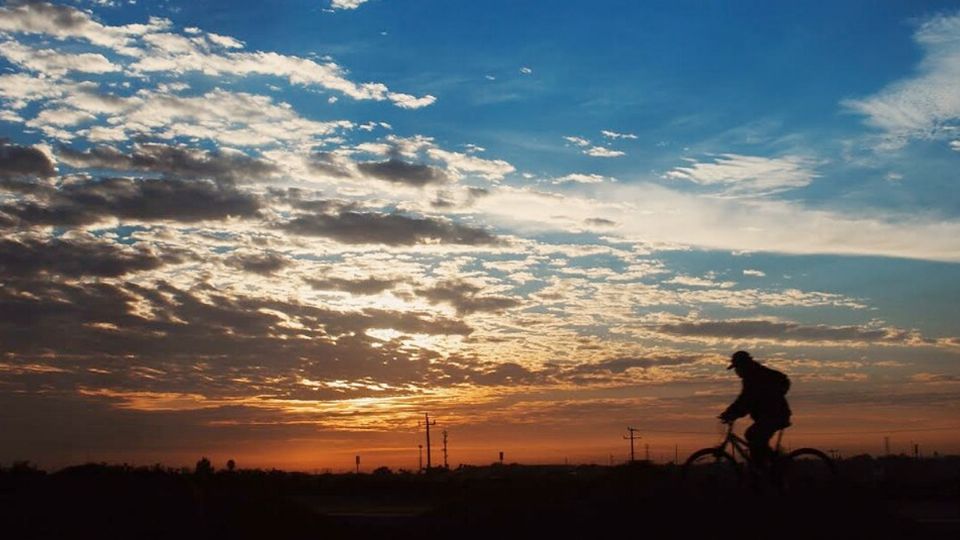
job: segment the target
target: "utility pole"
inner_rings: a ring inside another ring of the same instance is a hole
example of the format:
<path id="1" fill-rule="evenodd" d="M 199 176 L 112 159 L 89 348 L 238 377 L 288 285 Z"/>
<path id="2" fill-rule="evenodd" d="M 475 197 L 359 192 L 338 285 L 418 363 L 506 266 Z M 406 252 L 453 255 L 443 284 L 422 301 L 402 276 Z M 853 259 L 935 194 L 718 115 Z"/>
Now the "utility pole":
<path id="1" fill-rule="evenodd" d="M 629 436 L 624 436 L 623 439 L 630 441 L 630 463 L 635 462 L 635 452 L 634 441 L 643 437 L 636 436 L 636 433 L 638 430 L 632 427 L 627 427 L 628 433 L 629 431 Z"/>
<path id="2" fill-rule="evenodd" d="M 650 462 L 650 454 L 649 449 L 650 451 L 649 445 L 647 442 L 645 445 L 645 461 Z"/>
<path id="3" fill-rule="evenodd" d="M 679 464 L 679 459 L 678 444 L 675 444 L 675 449 L 674 464 Z"/>
<path id="4" fill-rule="evenodd" d="M 885 455 L 888 456 L 890 455 L 890 437 L 885 435 L 884 440 L 884 445 Z"/>
<path id="5" fill-rule="evenodd" d="M 359 474 L 360 464 L 360 457 L 361 456 L 357 455 L 355 457 L 355 464 L 356 468 L 355 470 L 357 474 Z"/>
<path id="6" fill-rule="evenodd" d="M 423 445 L 419 443 L 418 447 L 419 451 L 419 467 L 418 471 L 422 472 L 423 470 Z"/>
<path id="7" fill-rule="evenodd" d="M 448 433 L 445 429 L 442 431 L 443 441 L 443 457 L 444 469 L 449 469 L 448 462 L 448 449 L 447 445 L 448 437 Z"/>
<path id="8" fill-rule="evenodd" d="M 431 422 L 429 419 L 429 414 L 425 412 L 425 419 L 424 423 L 426 430 L 427 465 L 426 466 L 427 470 L 432 469 L 431 452 L 430 425 L 436 425 L 436 421 Z"/>

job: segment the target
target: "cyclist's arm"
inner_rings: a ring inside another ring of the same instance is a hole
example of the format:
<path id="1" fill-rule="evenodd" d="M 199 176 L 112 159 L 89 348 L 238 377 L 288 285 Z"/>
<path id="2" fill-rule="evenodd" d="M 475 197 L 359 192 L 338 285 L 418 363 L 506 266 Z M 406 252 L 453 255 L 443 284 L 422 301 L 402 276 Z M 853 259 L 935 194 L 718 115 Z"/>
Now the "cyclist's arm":
<path id="1" fill-rule="evenodd" d="M 749 413 L 749 400 L 745 387 L 738 397 L 720 416 L 720 418 L 726 421 L 731 421 L 743 417 Z"/>

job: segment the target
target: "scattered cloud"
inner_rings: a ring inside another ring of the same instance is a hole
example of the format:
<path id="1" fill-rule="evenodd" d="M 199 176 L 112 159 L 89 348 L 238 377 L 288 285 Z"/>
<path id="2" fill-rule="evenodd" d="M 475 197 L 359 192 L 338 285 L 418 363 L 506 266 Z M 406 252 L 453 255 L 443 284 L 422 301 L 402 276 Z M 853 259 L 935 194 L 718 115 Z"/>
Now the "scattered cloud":
<path id="1" fill-rule="evenodd" d="M 693 287 L 715 288 L 728 289 L 736 285 L 736 283 L 730 281 L 718 282 L 711 278 L 682 275 L 678 275 L 662 283 Z"/>
<path id="2" fill-rule="evenodd" d="M 393 158 L 382 162 L 372 162 L 358 163 L 357 167 L 361 173 L 369 175 L 380 180 L 420 187 L 431 184 L 439 184 L 447 182 L 449 179 L 443 171 L 425 164 L 412 164 Z"/>
<path id="3" fill-rule="evenodd" d="M 159 255 L 142 246 L 135 247 L 118 245 L 112 242 L 88 238 L 60 239 L 45 239 L 27 237 L 20 239 L 0 239 L 0 275 L 6 279 L 15 278 L 30 278 L 38 276 L 60 276 L 68 278 L 76 278 L 85 276 L 115 277 L 139 271 L 156 269 L 167 263 L 179 262 L 179 258 L 172 254 Z"/>
<path id="4" fill-rule="evenodd" d="M 757 277 L 765 277 L 766 273 L 760 270 L 752 269 L 743 269 L 742 274 L 746 276 Z"/>
<path id="5" fill-rule="evenodd" d="M 120 66 L 110 62 L 104 55 L 97 53 L 85 53 L 75 54 L 65 53 L 52 49 L 35 49 L 13 41 L 0 42 L 0 56 L 6 57 L 9 61 L 31 71 L 55 76 L 59 76 L 71 71 L 87 73 L 106 73 L 120 71 Z"/>
<path id="6" fill-rule="evenodd" d="M 74 38 L 84 40 L 94 45 L 110 48 L 123 57 L 133 59 L 124 67 L 132 72 L 142 74 L 160 73 L 169 74 L 202 73 L 207 76 L 223 75 L 240 76 L 266 75 L 284 78 L 294 85 L 315 86 L 340 93 L 358 100 L 392 101 L 397 107 L 413 109 L 427 106 L 435 102 L 435 96 L 418 96 L 392 91 L 383 83 L 356 83 L 347 79 L 343 68 L 332 61 L 319 63 L 311 59 L 262 51 L 247 52 L 240 50 L 244 43 L 229 36 L 208 33 L 201 39 L 189 32 L 185 35 L 174 33 L 171 21 L 152 17 L 147 24 L 133 24 L 122 26 L 111 26 L 95 21 L 90 14 L 68 6 L 59 6 L 43 3 L 25 3 L 0 9 L 0 31 L 30 34 L 44 34 L 60 39 Z M 32 70 L 47 65 L 60 72 L 69 68 L 54 51 L 43 51 L 32 58 L 18 50 L 8 48 L 4 54 L 12 55 L 13 62 L 22 57 Z M 95 63 L 101 69 L 113 70 L 114 65 L 91 56 L 81 58 L 83 64 Z M 343 0 L 341 9 L 351 9 L 359 6 L 358 0 Z"/>
<path id="7" fill-rule="evenodd" d="M 0 139 L 0 179 L 29 178 L 39 177 L 46 178 L 54 176 L 56 172 L 54 164 L 47 154 L 37 148 L 16 145 Z"/>
<path id="8" fill-rule="evenodd" d="M 492 295 L 483 295 L 479 294 L 482 288 L 469 282 L 457 280 L 438 283 L 426 288 L 417 289 L 416 293 L 434 303 L 444 302 L 452 305 L 459 314 L 468 314 L 480 311 L 486 311 L 495 312 L 521 305 L 520 300 L 511 297 Z"/>
<path id="9" fill-rule="evenodd" d="M 6 219 L 10 225 L 24 226 L 39 225 L 79 226 L 105 222 L 108 218 L 135 221 L 163 221 L 196 222 L 208 220 L 222 220 L 232 216 L 251 217 L 257 214 L 261 205 L 257 197 L 238 190 L 228 184 L 220 184 L 208 181 L 171 179 L 170 180 L 117 178 L 82 180 L 64 184 L 57 188 L 45 190 L 32 200 L 11 201 L 0 204 L 0 224 Z"/>
<path id="10" fill-rule="evenodd" d="M 612 131 L 606 130 L 602 130 L 601 133 L 603 136 L 609 139 L 630 139 L 634 140 L 639 139 L 637 135 L 630 133 L 620 133 Z"/>
<path id="11" fill-rule="evenodd" d="M 372 212 L 342 211 L 337 213 L 321 214 L 301 214 L 281 225 L 282 229 L 295 234 L 327 237 L 343 243 L 361 244 L 410 245 L 425 243 L 460 244 L 469 245 L 495 245 L 501 242 L 498 238 L 486 230 L 463 225 L 439 218 L 406 216 L 401 214 L 387 214 Z"/>
<path id="12" fill-rule="evenodd" d="M 533 70 L 531 68 L 527 67 L 521 67 L 520 69 L 520 73 L 526 75 L 532 74 Z"/>
<path id="13" fill-rule="evenodd" d="M 583 151 L 583 153 L 592 157 L 612 158 L 624 156 L 626 152 L 615 150 L 610 149 L 603 147 L 595 146 L 587 149 Z"/>
<path id="14" fill-rule="evenodd" d="M 575 136 L 564 136 L 563 138 L 572 144 L 583 147 L 589 146 L 591 144 L 590 141 L 584 138 Z"/>
<path id="15" fill-rule="evenodd" d="M 319 290 L 329 290 L 342 291 L 357 295 L 371 295 L 378 294 L 391 289 L 402 283 L 407 281 L 403 278 L 378 278 L 372 277 L 352 279 L 348 278 L 332 277 L 325 277 L 323 278 L 309 278 L 305 281 L 312 287 Z"/>
<path id="16" fill-rule="evenodd" d="M 265 276 L 270 275 L 291 265 L 291 261 L 286 257 L 281 254 L 272 252 L 261 252 L 259 253 L 236 253 L 230 256 L 227 260 L 228 264 L 244 271 Z"/>
<path id="17" fill-rule="evenodd" d="M 447 151 L 434 146 L 427 149 L 426 153 L 431 158 L 445 163 L 448 168 L 456 173 L 475 174 L 492 181 L 502 180 L 505 176 L 515 171 L 514 166 L 505 161 L 480 158 L 476 156 L 457 152 Z"/>
<path id="18" fill-rule="evenodd" d="M 210 152 L 198 149 L 162 144 L 135 144 L 132 152 L 126 153 L 109 146 L 101 145 L 81 152 L 67 147 L 61 147 L 56 154 L 61 162 L 76 168 L 90 168 L 124 172 L 148 172 L 159 173 L 170 178 L 212 179 L 220 181 L 265 180 L 278 171 L 277 166 L 266 161 L 250 157 L 243 153 L 222 151 Z"/>
<path id="19" fill-rule="evenodd" d="M 655 329 L 662 333 L 677 336 L 697 338 L 716 338 L 728 340 L 762 340 L 816 342 L 852 342 L 906 344 L 915 342 L 921 339 L 916 333 L 898 329 L 855 326 L 802 325 L 796 323 L 761 320 L 733 320 L 731 321 L 699 321 L 660 325 Z"/>

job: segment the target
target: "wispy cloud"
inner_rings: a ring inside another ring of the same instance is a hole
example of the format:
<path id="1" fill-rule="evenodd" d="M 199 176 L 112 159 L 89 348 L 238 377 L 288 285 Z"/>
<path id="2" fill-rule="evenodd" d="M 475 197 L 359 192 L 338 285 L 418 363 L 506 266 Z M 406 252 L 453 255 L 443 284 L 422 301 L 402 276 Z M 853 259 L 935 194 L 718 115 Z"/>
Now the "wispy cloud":
<path id="1" fill-rule="evenodd" d="M 639 138 L 637 135 L 630 133 L 620 133 L 608 130 L 602 130 L 601 133 L 604 137 L 611 139 L 631 139 L 635 140 Z"/>
<path id="2" fill-rule="evenodd" d="M 552 180 L 554 184 L 571 183 L 577 183 L 586 184 L 599 183 L 612 180 L 612 178 L 596 174 L 572 173 Z"/>
<path id="3" fill-rule="evenodd" d="M 885 144 L 891 147 L 899 147 L 911 139 L 940 138 L 952 135 L 960 113 L 960 15 L 940 15 L 926 21 L 915 31 L 914 40 L 923 48 L 924 56 L 915 75 L 892 83 L 872 96 L 844 101 L 843 106 L 866 116 L 869 124 L 885 132 Z"/>
<path id="4" fill-rule="evenodd" d="M 818 176 L 813 167 L 815 162 L 808 157 L 790 155 L 774 158 L 733 154 L 723 154 L 710 161 L 704 162 L 691 161 L 689 166 L 677 167 L 666 173 L 666 178 L 677 180 L 685 180 L 704 186 L 715 186 L 723 188 L 726 193 L 736 195 L 762 195 L 807 186 Z"/>

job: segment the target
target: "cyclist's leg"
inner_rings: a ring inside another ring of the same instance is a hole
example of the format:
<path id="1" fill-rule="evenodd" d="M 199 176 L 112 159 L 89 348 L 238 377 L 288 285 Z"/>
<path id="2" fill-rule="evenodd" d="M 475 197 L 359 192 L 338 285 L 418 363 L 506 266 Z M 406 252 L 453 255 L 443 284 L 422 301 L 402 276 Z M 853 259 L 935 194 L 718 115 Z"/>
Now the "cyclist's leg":
<path id="1" fill-rule="evenodd" d="M 761 421 L 757 421 L 748 427 L 744 434 L 750 448 L 751 460 L 754 465 L 764 465 L 768 463 L 772 455 L 772 451 L 769 446 L 769 442 L 773 435 L 780 429 L 779 425 L 774 423 Z"/>

